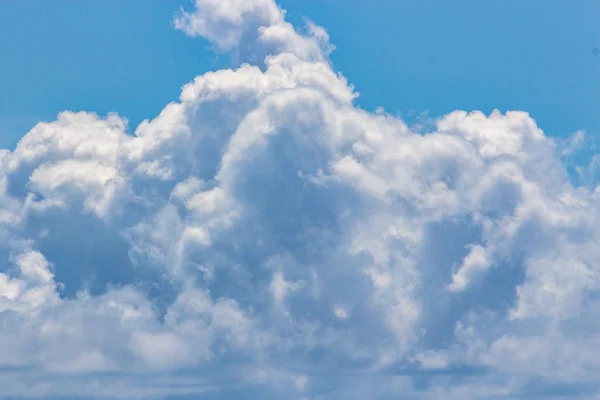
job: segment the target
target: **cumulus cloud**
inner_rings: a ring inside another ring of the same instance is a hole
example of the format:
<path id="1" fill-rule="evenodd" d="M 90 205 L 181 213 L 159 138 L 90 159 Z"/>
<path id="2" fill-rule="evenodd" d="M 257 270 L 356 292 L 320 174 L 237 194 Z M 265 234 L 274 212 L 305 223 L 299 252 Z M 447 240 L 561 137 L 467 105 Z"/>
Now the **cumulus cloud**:
<path id="1" fill-rule="evenodd" d="M 303 33 L 284 20 L 285 14 L 272 0 L 195 0 L 194 9 L 180 12 L 174 25 L 189 35 L 206 37 L 221 50 L 238 52 L 240 66 L 205 74 L 184 86 L 179 101 L 167 105 L 155 119 L 143 121 L 130 135 L 125 118 L 64 111 L 55 121 L 36 125 L 12 151 L 0 150 L 0 328 L 0 379 L 3 397 L 164 398 L 177 395 L 212 398 L 394 398 L 408 393 L 421 398 L 535 397 L 555 388 L 570 397 L 591 397 L 597 390 L 600 362 L 590 351 L 600 341 L 600 306 L 599 191 L 572 184 L 564 162 L 565 150 L 543 132 L 526 112 L 490 113 L 456 111 L 439 118 L 430 131 L 422 132 L 383 112 L 370 113 L 355 106 L 355 89 L 332 67 L 327 54 L 332 50 L 325 30 L 310 23 Z"/>
<path id="2" fill-rule="evenodd" d="M 239 43 L 244 35 L 254 35 L 259 28 L 269 27 L 283 22 L 283 12 L 272 0 L 196 0 L 193 12 L 186 12 L 182 10 L 180 14 L 175 20 L 175 26 L 189 35 L 196 36 L 202 36 L 215 43 L 223 50 L 227 50 Z"/>

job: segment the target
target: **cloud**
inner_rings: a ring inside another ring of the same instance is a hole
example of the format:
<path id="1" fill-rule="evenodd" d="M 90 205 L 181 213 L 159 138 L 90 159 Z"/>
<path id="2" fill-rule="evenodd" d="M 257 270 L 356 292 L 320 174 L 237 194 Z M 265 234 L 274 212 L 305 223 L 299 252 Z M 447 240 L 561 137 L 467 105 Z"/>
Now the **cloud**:
<path id="1" fill-rule="evenodd" d="M 466 257 L 464 259 L 462 264 L 457 272 L 452 277 L 452 282 L 449 287 L 450 290 L 457 291 L 464 290 L 477 274 L 486 270 L 491 264 L 485 249 L 480 246 L 473 246 Z"/>
<path id="2" fill-rule="evenodd" d="M 567 396 L 592 396 L 600 364 L 590 351 L 600 339 L 599 308 L 598 191 L 572 184 L 560 148 L 525 112 L 490 113 L 456 111 L 439 118 L 426 134 L 383 112 L 370 113 L 355 106 L 356 91 L 330 64 L 327 32 L 311 23 L 303 34 L 284 20 L 285 13 L 272 1 L 196 0 L 193 10 L 180 12 L 174 24 L 188 35 L 205 37 L 223 51 L 236 51 L 240 66 L 205 74 L 184 86 L 179 100 L 129 133 L 125 118 L 63 111 L 55 121 L 36 125 L 12 151 L 0 150 L 0 252 L 3 261 L 0 279 L 0 377 L 3 397 L 162 398 L 179 395 L 215 398 L 384 398 L 410 394 L 423 398 L 524 397 L 560 386 Z"/>
<path id="3" fill-rule="evenodd" d="M 222 50 L 227 50 L 239 43 L 244 35 L 253 34 L 260 28 L 272 26 L 283 22 L 284 12 L 271 0 L 227 0 L 223 1 L 215 0 L 197 0 L 194 4 L 194 11 L 190 13 L 182 10 L 180 14 L 175 20 L 175 26 L 191 36 L 202 36 L 218 45 Z"/>

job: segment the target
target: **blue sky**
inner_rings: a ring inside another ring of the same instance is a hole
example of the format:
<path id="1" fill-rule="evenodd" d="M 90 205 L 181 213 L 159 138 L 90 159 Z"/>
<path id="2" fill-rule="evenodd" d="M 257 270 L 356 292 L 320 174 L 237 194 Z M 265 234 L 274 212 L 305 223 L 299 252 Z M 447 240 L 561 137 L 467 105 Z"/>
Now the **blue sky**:
<path id="1" fill-rule="evenodd" d="M 300 22 L 307 17 L 326 27 L 337 49 L 332 56 L 335 67 L 347 76 L 361 94 L 358 104 L 370 110 L 382 105 L 390 113 L 399 113 L 408 119 L 425 111 L 433 118 L 457 109 L 490 111 L 494 109 L 528 111 L 548 134 L 565 136 L 581 129 L 597 135 L 600 130 L 600 73 L 600 58 L 593 55 L 593 49 L 600 46 L 600 29 L 597 22 L 600 6 L 594 1 L 576 0 L 566 4 L 561 0 L 539 1 L 462 0 L 459 6 L 446 1 L 398 1 L 286 0 L 281 2 L 293 22 Z M 68 0 L 55 3 L 24 0 L 0 3 L 0 48 L 3 54 L 0 70 L 0 145 L 10 147 L 38 120 L 53 120 L 61 110 L 92 110 L 102 114 L 113 110 L 130 119 L 132 125 L 157 114 L 167 102 L 176 99 L 181 86 L 200 73 L 228 65 L 227 56 L 216 57 L 201 39 L 191 39 L 172 30 L 172 15 L 183 4 L 174 0 L 81 2 Z"/>
<path id="2" fill-rule="evenodd" d="M 470 1 L 214 0 L 44 1 L 0 1 L 0 330 L 0 399 L 295 399 L 299 400 L 428 399 L 599 399 L 600 360 L 591 349 L 600 348 L 600 201 L 598 139 L 600 94 L 599 5 L 590 1 Z"/>

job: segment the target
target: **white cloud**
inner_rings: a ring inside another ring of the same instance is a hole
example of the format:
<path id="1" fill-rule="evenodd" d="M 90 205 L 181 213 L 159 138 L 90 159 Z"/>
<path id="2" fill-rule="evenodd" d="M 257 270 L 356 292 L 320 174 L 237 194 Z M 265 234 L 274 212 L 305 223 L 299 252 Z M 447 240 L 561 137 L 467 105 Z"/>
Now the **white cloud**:
<path id="1" fill-rule="evenodd" d="M 41 253 L 34 251 L 27 251 L 15 257 L 14 262 L 18 268 L 19 272 L 19 278 L 12 278 L 3 273 L 0 276 L 0 309 L 4 310 L 13 310 L 25 314 L 36 314 L 41 308 L 53 305 L 59 300 L 56 294 L 57 287 L 53 280 L 53 276 L 49 269 L 49 264 Z"/>
<path id="2" fill-rule="evenodd" d="M 222 50 L 227 50 L 239 43 L 243 35 L 256 33 L 259 27 L 267 27 L 283 22 L 283 12 L 272 0 L 196 0 L 195 8 L 192 13 L 182 11 L 175 21 L 175 26 L 189 35 L 196 36 L 202 36 L 217 44 Z"/>
<path id="3" fill-rule="evenodd" d="M 472 279 L 476 277 L 476 275 L 486 270 L 490 265 L 490 260 L 485 248 L 477 245 L 471 247 L 468 255 L 464 259 L 459 269 L 452 277 L 452 282 L 449 287 L 450 290 L 455 291 L 463 290 L 468 286 Z"/>
<path id="4" fill-rule="evenodd" d="M 196 0 L 195 9 L 178 15 L 175 25 L 191 36 L 202 35 L 224 51 L 237 47 L 240 60 L 256 64 L 204 74 L 184 87 L 180 99 L 127 135 L 124 118 L 64 111 L 55 122 L 37 124 L 12 151 L 0 151 L 0 253 L 5 258 L 0 279 L 0 358 L 2 394 L 11 398 L 77 395 L 108 398 L 147 398 L 190 393 L 222 393 L 243 388 L 257 397 L 383 398 L 414 392 L 414 371 L 401 370 L 415 363 L 429 384 L 421 397 L 469 398 L 494 394 L 519 397 L 533 384 L 557 383 L 592 385 L 600 364 L 588 350 L 598 343 L 600 299 L 598 191 L 572 185 L 561 159 L 567 154 L 523 112 L 454 112 L 438 119 L 430 134 L 416 133 L 402 121 L 381 112 L 370 114 L 352 104 L 357 92 L 330 65 L 327 33 L 310 23 L 306 35 L 299 34 L 272 0 Z M 467 367 L 486 372 L 481 380 L 465 372 L 457 382 L 427 373 L 440 369 L 450 374 Z M 102 380 L 113 372 L 119 379 Z M 25 370 L 18 381 L 12 375 Z"/>
<path id="5" fill-rule="evenodd" d="M 333 311 L 336 317 L 341 320 L 345 320 L 348 319 L 349 315 L 349 312 L 342 306 L 335 306 Z"/>
<path id="6" fill-rule="evenodd" d="M 287 282 L 284 277 L 283 273 L 279 271 L 274 273 L 273 278 L 271 282 L 270 287 L 274 301 L 278 304 L 283 303 L 287 294 L 298 290 L 302 287 L 302 283 L 298 282 Z"/>

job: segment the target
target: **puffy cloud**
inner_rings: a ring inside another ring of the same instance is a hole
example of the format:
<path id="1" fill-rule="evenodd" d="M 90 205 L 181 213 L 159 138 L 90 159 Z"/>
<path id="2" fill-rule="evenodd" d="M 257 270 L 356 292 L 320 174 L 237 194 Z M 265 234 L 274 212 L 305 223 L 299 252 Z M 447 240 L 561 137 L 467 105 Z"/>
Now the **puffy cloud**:
<path id="1" fill-rule="evenodd" d="M 449 288 L 454 291 L 463 290 L 479 272 L 485 271 L 490 265 L 490 261 L 484 248 L 476 245 L 472 247 L 468 255 L 464 259 L 462 264 L 457 272 L 452 277 L 452 282 Z"/>
<path id="2" fill-rule="evenodd" d="M 35 313 L 42 308 L 55 304 L 58 300 L 56 293 L 56 285 L 53 279 L 53 275 L 49 269 L 49 264 L 41 253 L 34 251 L 28 251 L 15 257 L 14 262 L 18 268 L 19 272 L 19 278 L 12 278 L 3 273 L 0 276 L 0 299 L 2 299 L 1 308 L 3 311 L 12 310 L 27 314 Z"/>
<path id="3" fill-rule="evenodd" d="M 226 50 L 239 43 L 243 36 L 255 33 L 259 28 L 272 26 L 283 22 L 283 12 L 272 0 L 196 0 L 193 13 L 182 11 L 175 21 L 175 26 L 189 35 L 196 36 L 202 36 L 215 43 L 222 49 Z"/>
<path id="4" fill-rule="evenodd" d="M 386 398 L 408 393 L 424 398 L 533 397 L 553 388 L 578 397 L 594 394 L 600 363 L 589 351 L 600 339 L 599 309 L 598 190 L 572 184 L 564 160 L 582 140 L 578 134 L 566 147 L 546 136 L 526 112 L 454 112 L 440 118 L 424 133 L 385 113 L 369 113 L 353 105 L 356 92 L 330 65 L 327 33 L 311 23 L 303 35 L 283 19 L 285 14 L 272 0 L 196 0 L 193 11 L 182 11 L 174 24 L 188 34 L 203 36 L 223 50 L 237 49 L 242 66 L 201 75 L 184 87 L 179 100 L 128 133 L 127 121 L 115 115 L 63 112 L 56 121 L 36 125 L 13 150 L 0 152 L 0 251 L 4 261 L 0 275 L 0 379 L 5 397 L 164 398 L 174 394 L 222 398 Z"/>

